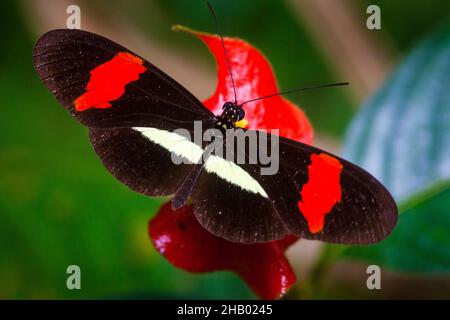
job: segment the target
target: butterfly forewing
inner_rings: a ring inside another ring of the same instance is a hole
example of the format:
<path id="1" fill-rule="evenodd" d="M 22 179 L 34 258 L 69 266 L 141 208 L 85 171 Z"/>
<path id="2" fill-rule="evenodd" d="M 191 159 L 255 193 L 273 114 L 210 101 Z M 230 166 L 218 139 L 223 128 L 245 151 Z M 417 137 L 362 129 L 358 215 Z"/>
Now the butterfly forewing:
<path id="1" fill-rule="evenodd" d="M 36 43 L 33 54 L 33 63 L 38 74 L 48 88 L 62 105 L 79 121 L 88 127 L 158 127 L 173 129 L 187 125 L 195 120 L 207 121 L 214 116 L 195 97 L 169 76 L 152 64 L 129 50 L 101 36 L 81 30 L 64 30 L 52 30 L 44 35 Z"/>

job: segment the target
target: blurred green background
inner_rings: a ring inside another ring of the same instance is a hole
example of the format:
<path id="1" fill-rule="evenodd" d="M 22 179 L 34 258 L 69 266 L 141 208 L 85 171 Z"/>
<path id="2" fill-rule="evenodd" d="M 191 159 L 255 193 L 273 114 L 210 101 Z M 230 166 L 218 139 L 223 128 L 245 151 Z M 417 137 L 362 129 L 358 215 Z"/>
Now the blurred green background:
<path id="1" fill-rule="evenodd" d="M 339 153 L 344 145 L 344 154 L 376 175 L 393 191 L 403 213 L 398 227 L 391 238 L 377 246 L 358 248 L 301 244 L 292 248 L 288 254 L 299 276 L 299 287 L 293 289 L 287 298 L 361 298 L 450 297 L 450 242 L 449 235 L 450 225 L 448 176 L 450 136 L 449 45 L 450 2 L 441 0 L 415 1 L 318 0 L 214 1 L 224 34 L 243 38 L 260 49 L 272 63 L 281 88 L 286 90 L 307 85 L 339 81 L 351 81 L 349 89 L 325 90 L 289 97 L 305 110 L 315 129 L 317 145 Z M 205 46 L 193 38 L 169 31 L 172 25 L 179 24 L 214 33 L 212 19 L 203 1 L 168 0 L 124 1 L 93 1 L 0 1 L 1 45 L 0 62 L 0 298 L 254 298 L 253 294 L 237 276 L 227 272 L 193 275 L 174 268 L 154 250 L 147 235 L 147 224 L 162 202 L 135 194 L 119 183 L 104 169 L 91 149 L 85 129 L 68 116 L 39 80 L 32 67 L 31 54 L 34 42 L 46 30 L 65 27 L 67 5 L 78 4 L 81 8 L 81 28 L 106 35 L 157 64 L 203 99 L 214 91 L 215 63 Z M 384 288 L 378 292 L 369 292 L 365 286 L 367 263 L 376 263 L 386 267 Z M 82 272 L 82 291 L 66 289 L 66 267 L 72 264 L 80 265 Z M 377 4 L 381 7 L 382 30 L 366 29 L 366 9 L 369 4 Z M 408 163 L 407 159 L 417 159 L 418 163 L 410 163 L 411 174 L 390 164 Z M 404 176 L 415 177 L 407 186 L 402 184 Z M 395 153 L 399 145 L 411 147 Z M 413 173 L 413 168 L 421 168 L 424 163 L 425 170 Z M 430 150 L 434 150 L 431 157 L 421 157 Z M 388 166 L 380 174 L 379 166 Z M 417 124 L 413 131 L 407 124 Z M 404 82 L 413 81 L 406 89 Z M 426 118 L 427 124 L 417 121 Z"/>

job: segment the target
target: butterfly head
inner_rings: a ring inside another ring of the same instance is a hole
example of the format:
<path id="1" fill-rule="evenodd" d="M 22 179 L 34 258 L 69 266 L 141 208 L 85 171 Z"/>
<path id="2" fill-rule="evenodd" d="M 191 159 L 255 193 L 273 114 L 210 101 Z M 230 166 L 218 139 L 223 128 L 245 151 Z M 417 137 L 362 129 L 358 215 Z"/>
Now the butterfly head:
<path id="1" fill-rule="evenodd" d="M 222 113 L 217 119 L 215 126 L 220 129 L 229 129 L 239 127 L 239 122 L 244 119 L 245 115 L 245 111 L 243 110 L 242 106 L 232 102 L 225 102 L 222 108 Z"/>
<path id="2" fill-rule="evenodd" d="M 228 101 L 229 102 L 225 102 L 222 108 L 223 109 L 221 117 L 226 119 L 233 123 L 242 120 L 245 116 L 245 112 L 242 107 L 241 105 L 238 105 L 232 102 Z"/>

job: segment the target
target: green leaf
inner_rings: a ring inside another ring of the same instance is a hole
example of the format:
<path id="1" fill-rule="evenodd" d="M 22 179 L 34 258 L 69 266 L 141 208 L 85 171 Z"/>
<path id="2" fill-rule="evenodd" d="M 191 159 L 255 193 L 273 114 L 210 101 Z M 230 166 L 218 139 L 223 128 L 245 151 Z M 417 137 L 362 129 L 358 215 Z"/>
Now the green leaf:
<path id="1" fill-rule="evenodd" d="M 447 188 L 438 194 L 426 200 L 418 205 L 406 210 L 399 218 L 399 222 L 393 233 L 385 240 L 379 244 L 366 247 L 350 247 L 344 252 L 344 256 L 366 261 L 380 265 L 396 271 L 411 272 L 443 273 L 450 271 L 450 234 L 449 230 L 450 222 L 450 215 L 448 209 L 450 206 L 450 189 Z"/>
<path id="2" fill-rule="evenodd" d="M 39 299 L 58 298 L 115 298 L 119 297 L 140 298 L 248 298 L 253 296 L 243 281 L 230 272 L 218 272 L 204 276 L 189 274 L 172 266 L 153 248 L 147 233 L 147 223 L 163 201 L 138 195 L 122 185 L 103 167 L 90 146 L 86 129 L 72 119 L 45 88 L 31 66 L 31 55 L 33 43 L 19 17 L 15 2 L 0 3 L 0 20 L 7 26 L 15 26 L 5 35 L 8 48 L 0 51 L 0 96 L 2 100 L 0 111 L 0 214 L 0 298 L 35 298 Z M 81 267 L 81 290 L 68 290 L 66 286 L 66 268 L 73 264 Z"/>
<path id="3" fill-rule="evenodd" d="M 445 27 L 426 38 L 407 58 L 380 91 L 366 103 L 353 122 L 348 133 L 345 146 L 344 157 L 368 170 L 388 188 L 398 202 L 401 214 L 397 226 L 389 237 L 380 243 L 372 246 L 350 247 L 342 252 L 342 256 L 366 260 L 398 271 L 419 272 L 450 272 L 450 188 L 448 182 L 450 176 L 450 27 Z"/>
<path id="4" fill-rule="evenodd" d="M 378 93 L 367 102 L 351 124 L 345 144 L 344 157 L 368 170 L 389 189 L 397 201 L 401 201 L 429 187 L 437 181 L 450 179 L 450 31 L 450 27 L 446 27 L 423 41 L 410 55 Z"/>

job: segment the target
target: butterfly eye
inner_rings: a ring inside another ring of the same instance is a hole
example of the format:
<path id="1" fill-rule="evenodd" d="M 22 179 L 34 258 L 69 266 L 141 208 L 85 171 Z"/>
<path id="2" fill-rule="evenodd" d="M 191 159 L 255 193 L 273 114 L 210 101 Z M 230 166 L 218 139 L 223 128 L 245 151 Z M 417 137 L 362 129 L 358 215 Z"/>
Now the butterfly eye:
<path id="1" fill-rule="evenodd" d="M 245 111 L 241 108 L 239 108 L 238 111 L 237 115 L 238 117 L 238 121 L 243 119 L 245 116 Z"/>
<path id="2" fill-rule="evenodd" d="M 233 106 L 233 103 L 231 102 L 225 102 L 223 105 L 222 109 L 229 108 Z"/>

